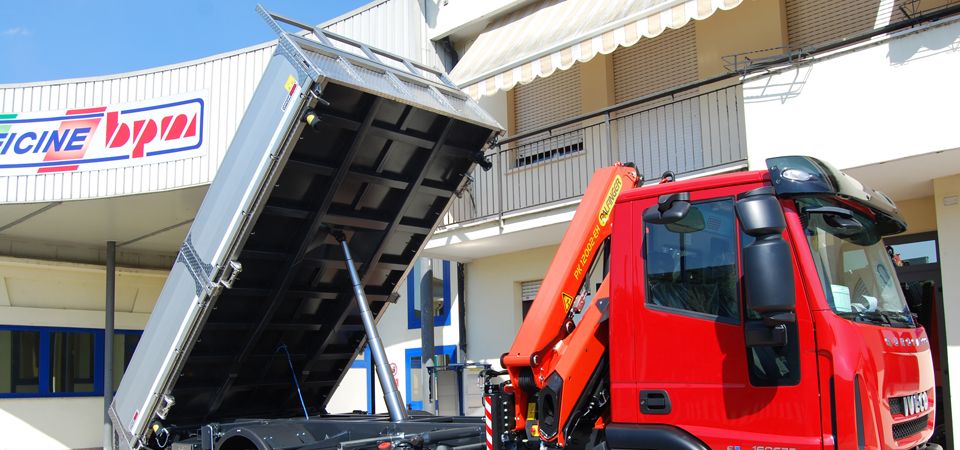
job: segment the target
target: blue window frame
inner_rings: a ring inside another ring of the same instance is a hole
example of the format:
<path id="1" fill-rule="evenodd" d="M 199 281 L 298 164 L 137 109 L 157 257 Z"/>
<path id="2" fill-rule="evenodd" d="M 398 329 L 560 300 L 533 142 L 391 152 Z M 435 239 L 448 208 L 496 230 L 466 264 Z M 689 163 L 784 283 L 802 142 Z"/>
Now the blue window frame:
<path id="1" fill-rule="evenodd" d="M 416 348 L 405 349 L 406 390 L 406 398 L 409 409 L 416 410 L 423 410 L 422 375 L 421 371 L 422 367 L 421 359 L 422 355 L 422 349 L 418 347 Z M 457 345 L 448 345 L 435 347 L 435 353 L 439 356 L 445 356 L 447 360 L 444 364 L 453 364 L 457 362 Z M 418 400 L 413 400 L 415 395 Z"/>
<path id="2" fill-rule="evenodd" d="M 451 297 L 451 287 L 450 262 L 444 260 L 442 263 L 442 279 L 434 279 L 434 292 L 435 302 L 439 302 L 439 296 L 442 291 L 442 313 L 434 315 L 434 326 L 449 326 L 451 323 L 451 313 L 450 309 Z M 419 313 L 420 300 L 419 295 L 421 290 L 419 284 L 419 280 L 422 273 L 419 261 L 408 274 L 406 282 L 407 290 L 408 329 L 420 329 L 422 323 Z M 441 290 L 439 284 L 442 281 L 442 288 Z"/>
<path id="3" fill-rule="evenodd" d="M 0 325 L 0 398 L 67 397 L 103 396 L 104 358 L 104 346 L 105 330 L 99 329 L 14 326 Z M 143 331 L 115 330 L 115 355 L 122 357 L 120 369 L 125 369 Z M 114 388 L 118 385 L 122 370 L 118 374 L 115 369 Z"/>

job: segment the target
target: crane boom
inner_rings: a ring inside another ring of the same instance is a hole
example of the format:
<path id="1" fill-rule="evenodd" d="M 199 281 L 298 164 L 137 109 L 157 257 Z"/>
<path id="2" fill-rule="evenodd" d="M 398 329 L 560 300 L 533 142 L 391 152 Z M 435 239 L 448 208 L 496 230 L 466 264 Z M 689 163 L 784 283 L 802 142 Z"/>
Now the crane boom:
<path id="1" fill-rule="evenodd" d="M 545 277 L 510 351 L 501 357 L 501 363 L 508 372 L 515 392 L 516 427 L 524 427 L 528 395 L 546 387 L 551 373 L 560 361 L 550 355 L 551 350 L 574 331 L 573 312 L 582 308 L 583 297 L 589 290 L 588 282 L 589 274 L 603 243 L 611 234 L 611 215 L 615 202 L 621 191 L 634 187 L 643 180 L 634 166 L 619 164 L 600 169 L 595 172 Z M 556 433 L 542 437 L 552 440 Z"/>

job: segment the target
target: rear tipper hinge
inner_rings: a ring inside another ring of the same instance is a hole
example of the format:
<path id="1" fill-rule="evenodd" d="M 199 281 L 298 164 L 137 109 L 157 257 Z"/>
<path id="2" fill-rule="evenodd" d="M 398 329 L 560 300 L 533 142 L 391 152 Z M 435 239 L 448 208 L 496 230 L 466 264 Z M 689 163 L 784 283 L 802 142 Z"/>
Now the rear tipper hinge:
<path id="1" fill-rule="evenodd" d="M 241 264 L 237 261 L 229 261 L 224 267 L 215 267 L 204 262 L 197 252 L 192 243 L 192 235 L 188 235 L 182 245 L 176 261 L 183 264 L 190 273 L 195 282 L 197 297 L 208 299 L 216 294 L 221 287 L 232 288 L 237 276 L 242 270 Z"/>

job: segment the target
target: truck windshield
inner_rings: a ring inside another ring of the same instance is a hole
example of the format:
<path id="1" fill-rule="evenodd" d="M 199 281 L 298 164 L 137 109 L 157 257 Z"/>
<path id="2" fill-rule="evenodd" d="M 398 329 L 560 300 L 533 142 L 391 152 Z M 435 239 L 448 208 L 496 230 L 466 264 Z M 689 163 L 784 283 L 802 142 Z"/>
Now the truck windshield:
<path id="1" fill-rule="evenodd" d="M 862 228 L 841 219 L 834 215 L 822 213 L 809 213 L 805 232 L 810 249 L 816 265 L 824 292 L 832 310 L 839 316 L 850 320 L 897 328 L 915 328 L 916 324 L 900 289 L 893 264 L 884 247 L 874 219 L 844 204 L 824 199 L 801 199 L 797 201 L 800 212 L 821 207 L 840 207 L 853 213 L 853 218 Z"/>

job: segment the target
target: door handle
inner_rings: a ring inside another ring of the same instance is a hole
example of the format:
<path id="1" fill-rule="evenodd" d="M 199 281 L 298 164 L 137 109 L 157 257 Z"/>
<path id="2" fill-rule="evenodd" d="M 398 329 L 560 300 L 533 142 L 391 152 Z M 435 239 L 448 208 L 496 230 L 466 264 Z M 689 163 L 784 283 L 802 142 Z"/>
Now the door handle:
<path id="1" fill-rule="evenodd" d="M 669 414 L 673 408 L 668 393 L 664 390 L 641 390 L 639 396 L 639 405 L 641 413 L 646 414 L 662 415 Z"/>

